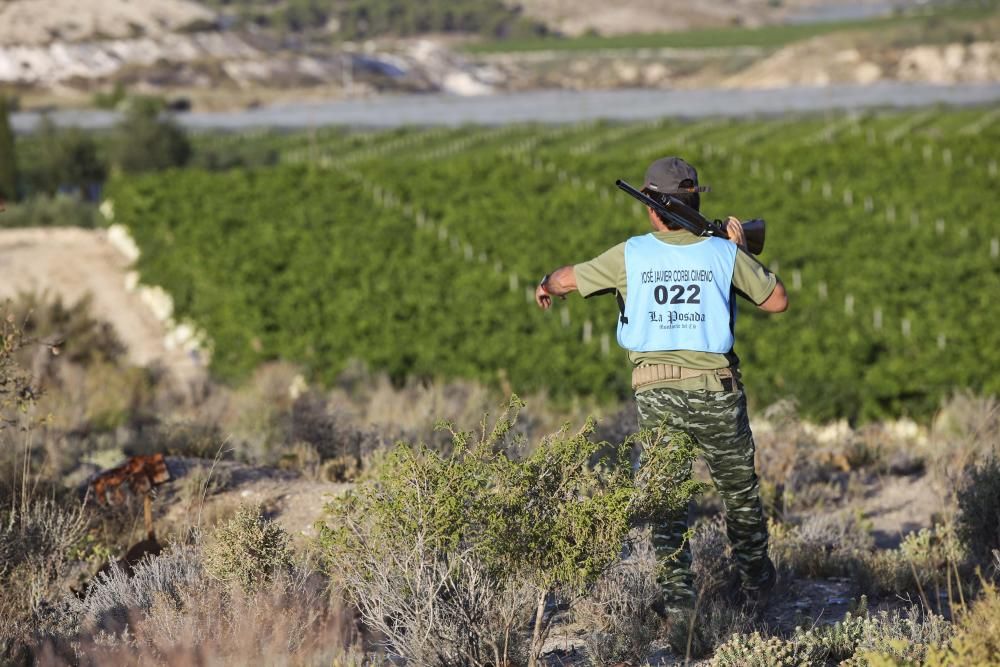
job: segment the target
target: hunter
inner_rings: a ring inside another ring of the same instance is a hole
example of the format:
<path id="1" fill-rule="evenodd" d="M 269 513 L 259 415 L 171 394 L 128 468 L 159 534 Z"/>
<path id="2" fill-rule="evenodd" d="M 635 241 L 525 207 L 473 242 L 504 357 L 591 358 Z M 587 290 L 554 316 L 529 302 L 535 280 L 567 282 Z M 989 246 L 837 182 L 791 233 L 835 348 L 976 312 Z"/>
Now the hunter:
<path id="1" fill-rule="evenodd" d="M 653 233 L 630 238 L 589 261 L 560 268 L 545 276 L 536 289 L 535 301 L 543 310 L 552 307 L 552 297 L 563 297 L 577 290 L 585 297 L 608 293 L 616 294 L 621 312 L 616 334 L 632 365 L 632 380 L 641 428 L 654 428 L 661 423 L 690 435 L 697 443 L 724 504 L 728 534 L 739 571 L 745 601 L 762 606 L 777 577 L 768 553 L 768 536 L 755 467 L 755 450 L 737 356 L 733 348 L 737 292 L 768 313 L 780 313 L 789 306 L 783 283 L 747 252 L 743 227 L 734 216 L 726 220 L 728 239 L 698 236 L 665 223 L 652 208 L 646 208 Z M 652 528 L 652 542 L 658 558 L 662 596 L 653 606 L 661 616 L 692 607 L 694 600 L 690 549 L 684 544 L 688 517 L 687 512 Z M 653 162 L 647 170 L 642 191 L 661 203 L 670 195 L 693 208 L 700 209 L 700 194 L 709 188 L 699 186 L 696 169 L 678 157 L 666 157 Z"/>

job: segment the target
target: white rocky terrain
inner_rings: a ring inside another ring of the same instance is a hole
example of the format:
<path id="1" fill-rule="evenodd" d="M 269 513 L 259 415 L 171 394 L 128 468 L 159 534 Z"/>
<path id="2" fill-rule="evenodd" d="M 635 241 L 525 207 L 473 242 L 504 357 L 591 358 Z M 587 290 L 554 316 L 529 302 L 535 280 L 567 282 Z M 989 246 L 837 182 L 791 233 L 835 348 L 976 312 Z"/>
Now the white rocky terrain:
<path id="1" fill-rule="evenodd" d="M 155 36 L 176 31 L 203 22 L 214 21 L 214 14 L 195 2 L 184 0 L 5 0 L 0 3 L 0 46 L 17 45 L 44 46 L 57 41 L 65 43 L 91 39 L 98 35 L 110 38 L 125 38 L 139 34 Z"/>
<path id="2" fill-rule="evenodd" d="M 89 0 L 78 8 L 69 0 L 0 0 L 0 86 L 11 87 L 27 106 L 87 105 L 95 92 L 120 85 L 130 92 L 186 97 L 198 110 L 225 110 L 268 103 L 367 97 L 380 93 L 441 92 L 456 95 L 485 95 L 496 92 L 548 89 L 573 90 L 715 88 L 761 89 L 900 81 L 946 85 L 1000 82 L 1000 46 L 997 16 L 948 30 L 914 24 L 895 32 L 835 33 L 776 48 L 557 50 L 470 55 L 436 39 L 387 39 L 359 44 L 316 43 L 306 48 L 285 48 L 265 34 L 218 30 L 219 19 L 203 6 L 186 0 Z M 684 3 L 678 0 L 608 3 L 586 0 L 525 0 L 524 13 L 570 35 L 594 30 L 602 34 L 776 23 L 807 12 L 885 10 L 886 2 L 728 0 L 720 3 Z"/>

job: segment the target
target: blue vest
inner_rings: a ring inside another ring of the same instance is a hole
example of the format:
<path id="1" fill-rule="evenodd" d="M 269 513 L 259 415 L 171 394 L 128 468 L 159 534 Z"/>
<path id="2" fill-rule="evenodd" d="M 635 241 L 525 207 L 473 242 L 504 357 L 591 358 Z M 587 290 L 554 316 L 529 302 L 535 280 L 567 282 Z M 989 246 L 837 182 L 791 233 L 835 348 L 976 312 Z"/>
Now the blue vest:
<path id="1" fill-rule="evenodd" d="M 731 298 L 731 285 L 738 246 L 727 240 L 712 236 L 690 245 L 674 245 L 660 241 L 652 234 L 630 238 L 625 244 L 625 259 L 627 286 L 623 316 L 619 321 L 617 335 L 619 344 L 624 348 L 636 352 L 686 350 L 725 354 L 731 351 L 734 343 L 735 305 Z"/>

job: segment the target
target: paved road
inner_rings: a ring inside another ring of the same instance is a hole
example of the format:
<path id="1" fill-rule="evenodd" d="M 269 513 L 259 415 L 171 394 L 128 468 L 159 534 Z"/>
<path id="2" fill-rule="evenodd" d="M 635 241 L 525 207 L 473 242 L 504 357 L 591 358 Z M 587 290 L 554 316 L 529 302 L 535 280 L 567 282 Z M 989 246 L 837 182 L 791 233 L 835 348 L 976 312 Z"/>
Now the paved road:
<path id="1" fill-rule="evenodd" d="M 674 116 L 678 117 L 774 115 L 783 113 L 887 107 L 911 107 L 937 104 L 970 105 L 1000 102 L 1000 82 L 991 84 L 942 86 L 926 84 L 881 83 L 868 86 L 842 85 L 817 88 L 799 87 L 771 90 L 747 90 L 725 89 L 685 90 L 541 91 L 477 97 L 430 95 L 384 96 L 363 100 L 347 100 L 322 103 L 273 106 L 244 111 L 178 114 L 181 125 L 194 129 L 304 128 L 323 125 L 343 125 L 365 127 L 389 127 L 401 125 L 423 125 L 500 124 L 516 122 L 560 123 L 595 119 L 632 120 Z M 57 124 L 94 128 L 107 128 L 119 118 L 115 113 L 96 111 L 62 111 L 52 115 Z M 39 123 L 38 114 L 22 113 L 13 115 L 14 130 L 28 133 Z"/>

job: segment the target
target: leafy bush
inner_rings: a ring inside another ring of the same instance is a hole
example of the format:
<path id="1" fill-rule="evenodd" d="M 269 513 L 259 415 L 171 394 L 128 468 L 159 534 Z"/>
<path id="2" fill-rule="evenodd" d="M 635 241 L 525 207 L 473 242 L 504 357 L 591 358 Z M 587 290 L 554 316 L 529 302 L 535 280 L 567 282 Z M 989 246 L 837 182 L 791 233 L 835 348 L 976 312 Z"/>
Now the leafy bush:
<path id="1" fill-rule="evenodd" d="M 993 551 L 1000 548 L 1000 460 L 994 455 L 977 465 L 970 465 L 966 471 L 966 482 L 958 493 L 959 511 L 957 517 L 959 535 L 973 556 L 981 562 L 986 562 L 992 557 Z"/>
<path id="2" fill-rule="evenodd" d="M 926 662 L 933 667 L 937 665 L 981 665 L 994 664 L 1000 654 L 1000 594 L 993 584 L 985 584 L 983 594 L 972 605 L 968 612 L 959 617 L 956 635 L 946 650 L 932 651 Z"/>
<path id="3" fill-rule="evenodd" d="M 23 164 L 22 173 L 23 186 L 27 194 L 36 196 L 40 194 L 53 195 L 60 192 L 74 192 L 83 199 L 93 199 L 96 187 L 103 183 L 108 172 L 107 158 L 94 133 L 75 128 L 59 128 L 47 116 L 43 118 L 37 129 L 25 138 L 19 151 L 19 158 Z"/>
<path id="4" fill-rule="evenodd" d="M 451 454 L 400 445 L 388 457 L 373 481 L 360 487 L 353 494 L 330 505 L 332 528 L 324 528 L 321 539 L 329 562 L 367 623 L 386 635 L 389 653 L 425 664 L 478 664 L 489 656 L 499 665 L 527 652 L 529 664 L 535 665 L 552 618 L 545 615 L 547 599 L 555 592 L 571 600 L 587 592 L 618 559 L 632 525 L 683 507 L 703 485 L 684 478 L 683 471 L 694 455 L 690 441 L 678 436 L 669 441 L 663 431 L 640 434 L 646 450 L 636 475 L 628 465 L 590 467 L 595 452 L 602 446 L 588 441 L 589 428 L 573 435 L 565 429 L 544 440 L 524 460 L 514 460 L 502 452 L 521 404 L 516 398 L 490 429 L 485 420 L 478 435 L 455 433 Z M 523 618 L 534 617 L 530 640 L 524 633 Z"/>
<path id="5" fill-rule="evenodd" d="M 135 98 L 125 117 L 116 128 L 113 145 L 112 162 L 123 171 L 133 173 L 161 170 L 186 164 L 192 152 L 189 140 L 183 130 L 169 119 L 160 118 L 162 102 L 140 98 Z"/>
<path id="6" fill-rule="evenodd" d="M 291 554 L 289 546 L 289 534 L 277 524 L 263 518 L 259 507 L 243 506 L 232 519 L 214 531 L 206 548 L 205 563 L 206 570 L 216 579 L 239 584 L 246 592 L 254 591 L 291 566 Z"/>

